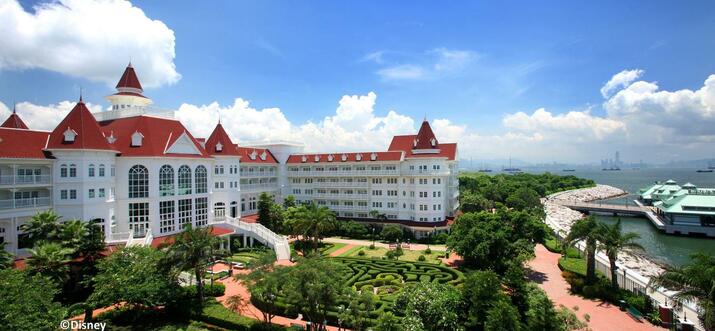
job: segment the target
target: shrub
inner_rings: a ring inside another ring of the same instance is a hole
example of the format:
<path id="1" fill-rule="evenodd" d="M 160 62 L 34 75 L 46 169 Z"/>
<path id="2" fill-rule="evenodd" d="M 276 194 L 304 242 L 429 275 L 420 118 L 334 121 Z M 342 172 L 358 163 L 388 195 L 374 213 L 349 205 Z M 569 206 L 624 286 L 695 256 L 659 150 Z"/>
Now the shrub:
<path id="1" fill-rule="evenodd" d="M 374 244 L 371 244 L 369 247 L 370 250 L 374 250 L 376 248 Z"/>
<path id="2" fill-rule="evenodd" d="M 428 247 L 429 248 L 425 249 L 424 254 L 429 255 L 432 253 L 431 249 Z"/>
<path id="3" fill-rule="evenodd" d="M 359 250 L 361 251 L 358 251 L 357 255 L 360 256 L 364 256 L 366 254 L 363 250 Z"/>
<path id="4" fill-rule="evenodd" d="M 426 261 L 426 259 L 424 255 L 420 255 L 418 258 L 418 261 L 422 262 Z"/>
<path id="5" fill-rule="evenodd" d="M 204 292 L 205 296 L 216 297 L 223 296 L 225 292 L 225 285 L 221 283 L 216 282 L 213 285 L 209 284 L 205 284 L 204 288 Z M 184 287 L 184 295 L 188 297 L 195 297 L 197 294 L 197 289 L 195 285 L 194 285 Z"/>

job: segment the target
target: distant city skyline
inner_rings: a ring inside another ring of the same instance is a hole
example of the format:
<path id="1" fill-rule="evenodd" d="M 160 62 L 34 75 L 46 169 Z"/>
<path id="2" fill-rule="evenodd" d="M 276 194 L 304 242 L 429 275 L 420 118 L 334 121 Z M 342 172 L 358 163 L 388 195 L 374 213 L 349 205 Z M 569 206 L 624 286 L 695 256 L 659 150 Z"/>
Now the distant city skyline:
<path id="1" fill-rule="evenodd" d="M 548 2 L 519 4 L 466 2 L 409 4 L 369 1 L 352 4 L 317 1 L 296 3 L 274 2 L 213 2 L 198 6 L 182 2 L 122 1 L 61 0 L 56 2 L 0 0 L 0 29 L 6 32 L 4 47 L 0 51 L 0 117 L 7 117 L 14 106 L 33 129 L 52 129 L 77 101 L 80 86 L 92 112 L 108 108 L 104 96 L 112 93 L 115 78 L 131 60 L 157 108 L 177 110 L 177 118 L 199 136 L 207 136 L 219 118 L 238 141 L 292 140 L 305 143 L 308 151 L 383 150 L 390 136 L 415 132 L 425 115 L 431 122 L 438 139 L 459 142 L 461 159 L 518 159 L 533 163 L 563 162 L 580 164 L 597 162 L 620 150 L 624 162 L 662 163 L 715 157 L 715 62 L 715 42 L 706 37 L 715 31 L 715 3 L 707 1 L 688 2 L 688 7 L 672 2 L 626 3 L 611 1 L 592 3 Z M 536 19 L 540 29 L 532 29 Z"/>

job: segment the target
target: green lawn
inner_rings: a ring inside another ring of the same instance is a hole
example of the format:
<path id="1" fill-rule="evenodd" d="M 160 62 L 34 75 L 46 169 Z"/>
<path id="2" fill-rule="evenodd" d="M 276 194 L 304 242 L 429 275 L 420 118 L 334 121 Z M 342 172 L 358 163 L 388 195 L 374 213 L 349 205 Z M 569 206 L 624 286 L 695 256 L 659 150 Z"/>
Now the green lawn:
<path id="1" fill-rule="evenodd" d="M 327 248 L 321 249 L 322 254 L 325 255 L 330 255 L 331 253 L 344 247 L 347 244 L 341 243 L 325 243 L 324 246 L 325 244 Z"/>
<path id="2" fill-rule="evenodd" d="M 585 259 L 568 257 L 561 257 L 558 262 L 560 268 L 565 271 L 569 271 L 586 277 L 586 272 L 587 268 Z"/>
<path id="3" fill-rule="evenodd" d="M 344 257 L 351 257 L 374 258 L 380 258 L 384 257 L 388 249 L 379 247 L 370 250 L 368 246 L 356 246 L 339 256 Z M 424 262 L 439 264 L 442 262 L 438 259 L 438 256 L 443 255 L 445 252 L 432 250 L 432 254 L 426 254 L 421 250 L 411 250 L 403 249 L 404 255 L 399 258 L 400 261 L 406 261 L 417 262 L 420 255 L 424 255 L 426 259 Z M 365 255 L 359 257 L 359 251 L 364 251 Z"/>

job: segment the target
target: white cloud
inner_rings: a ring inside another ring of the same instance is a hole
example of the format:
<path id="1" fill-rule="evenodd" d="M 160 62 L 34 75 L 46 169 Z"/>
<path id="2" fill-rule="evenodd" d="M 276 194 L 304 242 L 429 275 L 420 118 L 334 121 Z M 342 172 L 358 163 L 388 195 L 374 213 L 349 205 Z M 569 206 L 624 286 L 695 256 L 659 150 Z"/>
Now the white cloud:
<path id="1" fill-rule="evenodd" d="M 613 135 L 621 134 L 625 133 L 626 125 L 620 121 L 591 115 L 589 111 L 571 111 L 567 113 L 554 115 L 543 108 L 539 108 L 530 115 L 523 112 L 518 112 L 514 114 L 509 114 L 504 117 L 502 122 L 505 128 L 528 133 L 538 133 L 559 138 L 582 142 L 595 142 L 607 139 Z"/>
<path id="2" fill-rule="evenodd" d="M 377 73 L 382 79 L 394 81 L 405 80 L 413 80 L 432 79 L 440 77 L 445 74 L 457 71 L 465 66 L 471 61 L 479 57 L 475 52 L 464 50 L 455 50 L 444 48 L 437 48 L 426 52 L 415 63 L 397 64 L 391 65 L 378 70 Z M 384 57 L 384 52 L 374 52 L 365 56 L 363 59 L 372 60 L 379 64 L 387 63 Z"/>
<path id="3" fill-rule="evenodd" d="M 632 82 L 641 77 L 644 71 L 639 69 L 635 69 L 633 70 L 624 70 L 614 75 L 600 90 L 601 94 L 604 98 L 608 98 L 614 90 L 628 86 Z"/>
<path id="4" fill-rule="evenodd" d="M 69 112 L 76 104 L 76 101 L 68 101 L 64 100 L 55 104 L 45 105 L 37 105 L 27 102 L 18 103 L 15 108 L 21 119 L 27 124 L 30 129 L 37 130 L 45 130 L 49 131 L 53 130 L 57 125 Z M 0 122 L 4 121 L 11 114 L 12 109 L 0 101 Z M 88 103 L 86 105 L 91 112 L 97 112 L 102 110 L 101 106 Z"/>
<path id="5" fill-rule="evenodd" d="M 0 0 L 0 35 L 4 36 L 0 50 L 0 69 L 22 70 L 39 68 L 77 77 L 113 84 L 118 80 L 117 75 L 130 60 L 141 73 L 141 81 L 145 88 L 175 83 L 181 78 L 173 62 L 175 55 L 175 33 L 161 21 L 148 18 L 142 10 L 123 0 L 62 0 L 49 2 L 35 6 L 33 12 L 25 11 L 16 0 Z"/>
<path id="6" fill-rule="evenodd" d="M 381 69 L 377 72 L 383 79 L 390 80 L 414 80 L 421 79 L 425 77 L 425 70 L 423 67 L 415 65 L 398 65 L 390 67 Z"/>

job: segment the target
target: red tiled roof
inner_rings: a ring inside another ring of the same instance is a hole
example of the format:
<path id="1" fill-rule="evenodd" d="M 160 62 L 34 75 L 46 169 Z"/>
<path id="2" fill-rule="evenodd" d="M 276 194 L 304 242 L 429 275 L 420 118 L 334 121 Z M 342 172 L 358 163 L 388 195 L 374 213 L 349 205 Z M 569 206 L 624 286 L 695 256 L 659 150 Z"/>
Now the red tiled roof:
<path id="1" fill-rule="evenodd" d="M 364 162 L 385 161 L 401 161 L 403 154 L 401 151 L 388 151 L 386 152 L 361 152 L 339 153 L 309 154 L 294 154 L 289 156 L 287 163 L 327 163 L 326 164 L 348 162 Z M 372 161 L 371 158 L 372 153 L 376 155 L 376 159 Z M 357 155 L 361 155 L 361 161 L 357 160 Z M 332 155 L 332 161 L 329 161 L 329 156 Z M 306 156 L 306 161 L 303 162 L 303 156 Z M 315 157 L 318 156 L 319 160 L 317 162 Z M 343 161 L 343 154 L 345 157 L 345 161 Z"/>
<path id="2" fill-rule="evenodd" d="M 156 237 L 152 240 L 151 245 L 152 247 L 157 248 L 161 246 L 170 245 L 174 243 L 177 235 L 181 235 L 179 234 L 168 235 L 166 236 Z M 212 236 L 220 236 L 234 233 L 234 230 L 215 225 L 210 227 Z"/>
<path id="3" fill-rule="evenodd" d="M 134 69 L 130 63 L 129 63 L 119 81 L 116 86 L 117 89 L 124 88 L 132 88 L 140 90 L 143 90 Z"/>
<path id="4" fill-rule="evenodd" d="M 49 154 L 43 151 L 47 147 L 48 139 L 50 133 L 46 131 L 38 131 L 22 129 L 3 128 L 0 128 L 0 158 L 24 158 L 41 159 L 48 158 Z"/>
<path id="5" fill-rule="evenodd" d="M 182 124 L 177 120 L 144 115 L 110 120 L 100 122 L 101 129 L 106 137 L 113 137 L 116 139 L 112 145 L 117 151 L 121 152 L 121 156 L 148 157 L 196 157 L 207 158 L 209 156 L 201 145 Z M 185 133 L 194 145 L 200 154 L 164 153 Z M 141 146 L 131 146 L 131 136 L 136 132 L 142 133 L 143 137 Z"/>
<path id="6" fill-rule="evenodd" d="M 430 158 L 441 157 L 446 158 L 449 160 L 455 160 L 457 153 L 457 143 L 439 143 L 438 148 L 439 149 L 438 153 L 421 153 L 417 154 L 413 153 L 413 143 L 417 136 L 415 135 L 405 135 L 401 136 L 394 136 L 388 149 L 389 151 L 405 151 L 405 158 Z"/>
<path id="7" fill-rule="evenodd" d="M 46 149 L 81 149 L 104 150 L 113 150 L 107 141 L 94 117 L 81 99 L 76 105 L 52 132 Z M 73 142 L 65 142 L 64 137 L 64 133 L 68 130 L 72 130 L 77 134 Z"/>
<path id="8" fill-rule="evenodd" d="M 132 92 L 128 92 L 124 91 L 126 92 L 118 92 L 113 95 L 119 95 L 136 96 L 146 98 L 144 95 L 137 93 Z"/>
<path id="9" fill-rule="evenodd" d="M 428 149 L 439 148 L 439 144 L 429 124 L 429 122 L 425 119 L 422 123 L 413 143 L 413 149 Z M 434 144 L 431 143 L 434 141 Z"/>
<path id="10" fill-rule="evenodd" d="M 260 148 L 246 147 L 242 147 L 235 145 L 241 157 L 240 162 L 243 163 L 250 163 L 273 164 L 279 163 L 272 153 L 268 149 Z M 260 156 L 265 152 L 266 153 L 266 157 L 264 161 Z M 251 155 L 255 150 L 255 158 L 251 159 Z"/>
<path id="11" fill-rule="evenodd" d="M 29 129 L 28 127 L 16 113 L 13 109 L 13 113 L 4 121 L 0 127 L 6 128 L 25 129 Z"/>
<path id="12" fill-rule="evenodd" d="M 224 155 L 227 156 L 240 156 L 241 154 L 238 149 L 233 143 L 221 124 L 219 122 L 209 137 L 205 142 L 204 146 L 208 154 L 216 156 Z M 217 148 L 217 144 L 220 143 L 222 147 L 220 151 Z"/>

